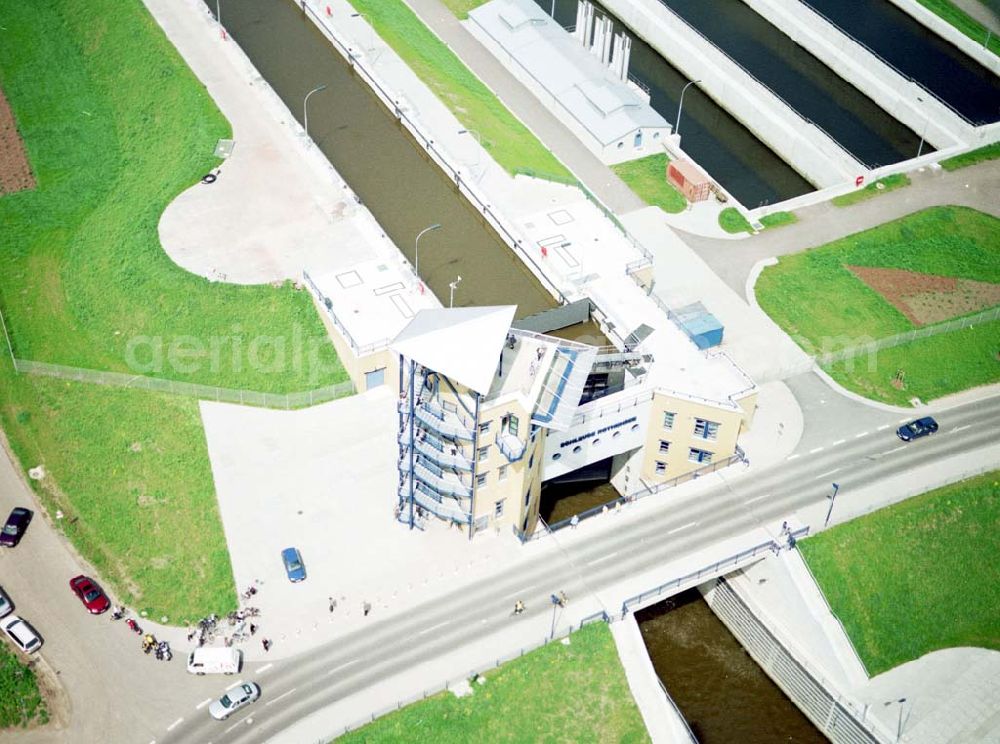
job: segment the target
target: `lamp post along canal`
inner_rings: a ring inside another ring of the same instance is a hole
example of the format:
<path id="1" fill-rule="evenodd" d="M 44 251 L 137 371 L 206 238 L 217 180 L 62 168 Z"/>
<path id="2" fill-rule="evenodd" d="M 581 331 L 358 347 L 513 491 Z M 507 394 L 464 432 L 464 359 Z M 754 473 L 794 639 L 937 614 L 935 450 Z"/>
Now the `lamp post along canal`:
<path id="1" fill-rule="evenodd" d="M 443 225 L 435 223 L 424 229 L 416 236 L 415 243 L 415 248 L 414 269 L 418 279 L 419 279 L 419 240 L 425 233 L 440 229 Z"/>
<path id="2" fill-rule="evenodd" d="M 453 307 L 455 291 L 462 278 L 459 274 L 456 280 L 449 283 L 450 293 L 449 308 Z"/>
<path id="3" fill-rule="evenodd" d="M 323 84 L 314 88 L 307 93 L 304 98 L 303 105 L 304 112 L 303 121 L 304 130 L 307 137 L 309 133 L 308 120 L 308 100 L 313 94 L 323 90 L 329 87 L 325 84 Z"/>
<path id="4" fill-rule="evenodd" d="M 679 134 L 679 126 L 681 118 L 684 97 L 688 88 L 692 85 L 702 82 L 700 80 L 694 80 L 687 83 L 683 88 L 679 103 L 677 116 L 675 121 L 674 134 Z"/>

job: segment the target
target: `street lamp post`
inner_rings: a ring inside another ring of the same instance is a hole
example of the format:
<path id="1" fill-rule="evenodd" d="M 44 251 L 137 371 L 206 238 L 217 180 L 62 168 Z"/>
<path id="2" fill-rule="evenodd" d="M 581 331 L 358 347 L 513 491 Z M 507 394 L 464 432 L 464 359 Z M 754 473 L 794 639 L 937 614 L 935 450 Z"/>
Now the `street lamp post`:
<path id="1" fill-rule="evenodd" d="M 916 157 L 919 158 L 922 153 L 922 149 L 924 145 L 926 133 L 929 125 L 930 113 L 928 112 L 926 116 L 925 121 L 921 135 L 920 141 Z M 922 98 L 918 96 L 917 99 L 920 103 L 924 102 Z"/>
<path id="2" fill-rule="evenodd" d="M 220 30 L 220 34 L 222 34 L 222 38 L 225 38 L 224 33 L 222 29 L 221 19 L 221 15 L 220 0 L 216 0 L 216 14 L 217 24 Z"/>
<path id="3" fill-rule="evenodd" d="M 693 80 L 686 84 L 682 90 L 674 130 L 674 134 L 679 134 L 679 127 L 682 111 L 684 97 L 687 90 L 690 86 L 701 82 L 701 80 Z"/>
<path id="4" fill-rule="evenodd" d="M 833 489 L 832 493 L 826 497 L 830 500 L 830 504 L 827 515 L 825 520 L 824 527 L 828 526 L 829 521 L 831 516 L 834 505 L 835 499 L 839 490 L 839 483 L 833 483 L 832 485 Z"/>
<path id="5" fill-rule="evenodd" d="M 904 697 L 896 700 L 887 701 L 883 704 L 887 707 L 893 704 L 898 704 L 899 710 L 896 741 L 899 742 L 901 738 L 903 726 L 903 720 L 904 704 L 908 699 Z"/>
<path id="6" fill-rule="evenodd" d="M 415 252 L 414 267 L 415 273 L 419 280 L 419 240 L 427 232 L 439 229 L 443 226 L 436 223 L 424 229 L 416 236 L 415 243 Z"/>
<path id="7" fill-rule="evenodd" d="M 364 13 L 356 12 L 351 14 L 352 18 L 360 17 L 366 21 L 369 29 L 369 40 L 370 42 L 368 50 L 374 49 L 375 45 L 374 40 L 374 26 L 370 18 Z"/>
<path id="8" fill-rule="evenodd" d="M 560 599 L 554 594 L 550 596 L 553 609 L 553 613 L 550 632 L 550 639 L 554 639 L 554 633 L 557 613 L 561 603 Z"/>
<path id="9" fill-rule="evenodd" d="M 303 105 L 304 112 L 303 123 L 306 137 L 308 137 L 308 99 L 315 93 L 323 90 L 329 87 L 325 84 L 323 84 L 314 88 L 307 93 L 304 98 Z"/>
<path id="10" fill-rule="evenodd" d="M 462 278 L 459 274 L 456 280 L 449 283 L 450 293 L 449 308 L 453 308 L 454 294 L 456 289 Z"/>

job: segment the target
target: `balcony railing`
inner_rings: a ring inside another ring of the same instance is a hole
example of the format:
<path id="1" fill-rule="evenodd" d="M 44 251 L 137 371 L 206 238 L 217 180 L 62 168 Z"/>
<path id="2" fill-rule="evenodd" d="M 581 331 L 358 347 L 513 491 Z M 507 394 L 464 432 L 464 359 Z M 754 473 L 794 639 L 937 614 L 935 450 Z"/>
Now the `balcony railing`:
<path id="1" fill-rule="evenodd" d="M 456 476 L 448 473 L 437 474 L 425 464 L 415 463 L 413 470 L 414 477 L 428 486 L 442 496 L 471 498 L 473 491 L 472 486 L 464 483 Z"/>
<path id="2" fill-rule="evenodd" d="M 447 498 L 443 499 L 419 480 L 414 480 L 413 501 L 423 509 L 439 517 L 462 523 L 469 523 L 471 519 L 471 502 L 468 502 L 468 507 L 464 506 L 462 501 Z M 406 503 L 410 495 L 409 490 L 410 482 L 409 478 L 404 478 L 400 484 L 399 493 L 402 503 Z"/>
<path id="3" fill-rule="evenodd" d="M 414 414 L 419 422 L 432 431 L 438 432 L 444 436 L 470 440 L 474 439 L 473 428 L 462 421 L 459 417 L 432 407 L 426 403 L 413 409 Z"/>
<path id="4" fill-rule="evenodd" d="M 511 464 L 522 459 L 526 450 L 526 444 L 511 433 L 498 433 L 495 440 L 498 448 Z"/>

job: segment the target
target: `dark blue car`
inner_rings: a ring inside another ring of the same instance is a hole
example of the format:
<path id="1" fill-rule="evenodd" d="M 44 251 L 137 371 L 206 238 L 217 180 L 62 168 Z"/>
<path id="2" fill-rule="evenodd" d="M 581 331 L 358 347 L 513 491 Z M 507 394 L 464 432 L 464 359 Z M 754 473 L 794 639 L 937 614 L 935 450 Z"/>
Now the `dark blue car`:
<path id="1" fill-rule="evenodd" d="M 33 512 L 25 508 L 17 507 L 12 510 L 0 534 L 0 545 L 8 547 L 15 547 L 21 540 L 33 516 Z"/>
<path id="2" fill-rule="evenodd" d="M 897 436 L 904 441 L 909 441 L 923 437 L 936 432 L 939 428 L 937 422 L 931 417 L 924 417 L 905 424 L 897 429 Z"/>
<path id="3" fill-rule="evenodd" d="M 290 547 L 283 550 L 281 554 L 284 566 L 288 579 L 294 583 L 305 580 L 306 576 L 306 571 L 300 554 L 297 548 Z"/>

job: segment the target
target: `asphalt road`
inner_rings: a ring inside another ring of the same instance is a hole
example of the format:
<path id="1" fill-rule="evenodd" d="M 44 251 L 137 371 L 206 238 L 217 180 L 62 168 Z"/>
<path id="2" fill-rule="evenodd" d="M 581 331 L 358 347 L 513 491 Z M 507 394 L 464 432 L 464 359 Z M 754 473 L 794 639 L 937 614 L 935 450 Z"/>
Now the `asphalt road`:
<path id="1" fill-rule="evenodd" d="M 978 448 L 997 447 L 1000 416 L 1000 396 L 947 410 L 939 416 L 942 428 L 936 435 L 905 445 L 892 432 L 899 419 L 887 413 L 885 422 L 864 431 L 831 431 L 831 443 L 796 453 L 779 466 L 728 481 L 692 500 L 675 504 L 666 503 L 646 519 L 608 531 L 569 551 L 569 561 L 553 561 L 550 554 L 500 570 L 488 581 L 464 588 L 398 617 L 389 618 L 301 656 L 278 663 L 259 679 L 263 698 L 223 723 L 214 722 L 203 711 L 179 710 L 164 720 L 183 718 L 160 742 L 262 742 L 320 709 L 415 665 L 509 627 L 513 597 L 522 597 L 528 606 L 526 616 L 550 614 L 549 592 L 565 587 L 573 598 L 584 592 L 576 567 L 584 568 L 587 587 L 598 590 L 732 536 L 750 531 L 764 521 L 781 519 L 797 509 L 825 501 L 833 476 L 841 485 L 840 499 L 849 499 L 852 489 L 869 486 L 933 461 L 943 461 Z"/>

